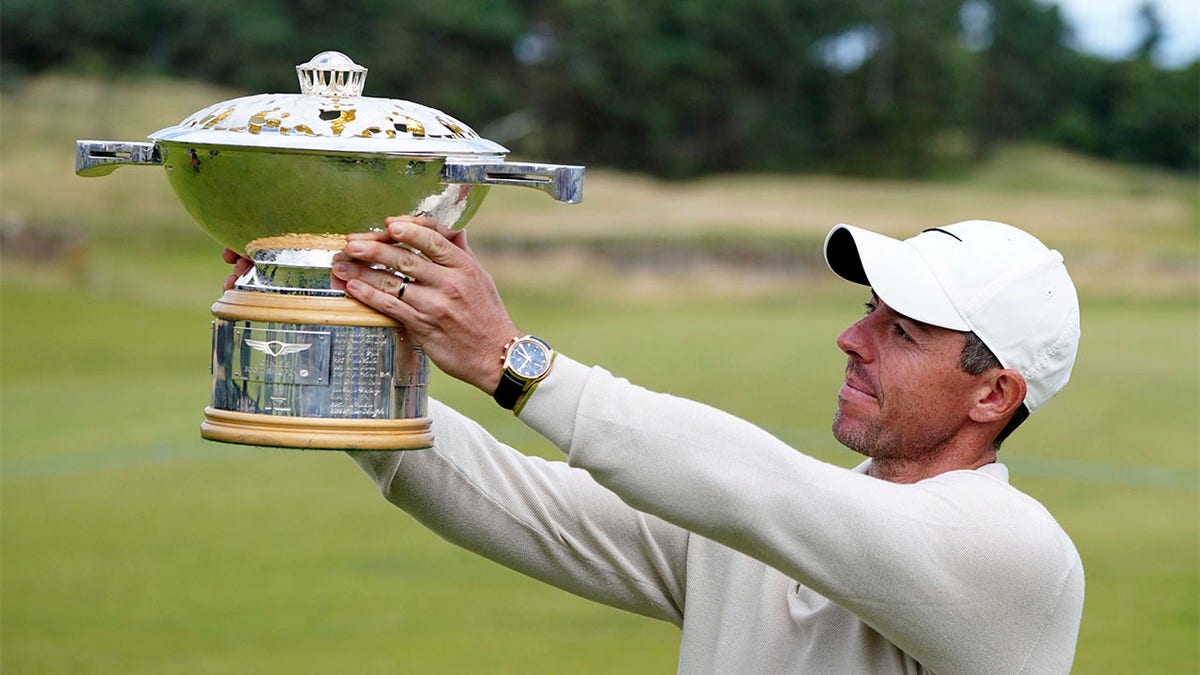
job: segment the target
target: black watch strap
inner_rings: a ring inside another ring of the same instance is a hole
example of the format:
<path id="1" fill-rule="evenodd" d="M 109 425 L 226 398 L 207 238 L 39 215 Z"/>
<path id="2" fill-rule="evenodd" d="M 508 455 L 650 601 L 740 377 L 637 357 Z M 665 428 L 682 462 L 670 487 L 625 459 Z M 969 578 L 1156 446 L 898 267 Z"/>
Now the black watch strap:
<path id="1" fill-rule="evenodd" d="M 500 381 L 493 395 L 494 400 L 503 408 L 507 410 L 513 410 L 522 397 L 526 390 L 526 382 L 517 378 L 506 370 L 502 372 Z"/>

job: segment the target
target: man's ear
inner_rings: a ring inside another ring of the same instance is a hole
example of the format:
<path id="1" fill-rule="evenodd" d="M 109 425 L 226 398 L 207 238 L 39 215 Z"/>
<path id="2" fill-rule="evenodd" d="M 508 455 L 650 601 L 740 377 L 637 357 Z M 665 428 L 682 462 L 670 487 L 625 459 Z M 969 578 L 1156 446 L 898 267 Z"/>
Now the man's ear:
<path id="1" fill-rule="evenodd" d="M 1027 385 L 1023 377 L 1016 370 L 993 368 L 981 374 L 974 406 L 970 409 L 970 416 L 973 421 L 987 423 L 1008 419 L 1011 415 L 1024 401 L 1027 391 Z"/>

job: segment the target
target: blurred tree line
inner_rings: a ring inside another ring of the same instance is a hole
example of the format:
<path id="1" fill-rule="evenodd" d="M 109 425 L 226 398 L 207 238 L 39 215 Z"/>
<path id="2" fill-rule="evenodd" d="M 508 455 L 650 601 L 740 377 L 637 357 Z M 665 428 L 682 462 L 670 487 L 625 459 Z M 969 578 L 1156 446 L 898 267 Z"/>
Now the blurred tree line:
<path id="1" fill-rule="evenodd" d="M 446 0 L 357 0 L 354 4 L 307 0 L 6 0 L 0 6 L 0 84 L 12 88 L 26 75 L 54 69 L 108 76 L 165 75 L 218 82 L 254 92 L 297 92 L 293 66 L 328 48 L 342 51 L 370 69 L 366 95 L 413 100 L 444 110 L 516 152 L 550 160 L 602 165 L 672 177 L 735 171 L 828 171 L 916 177 L 958 162 L 984 159 L 999 143 L 1030 138 L 1108 158 L 1189 170 L 1200 168 L 1200 61 L 1175 70 L 1157 66 L 1151 57 L 1164 32 L 1161 21 L 1149 3 L 1136 15 L 1145 36 L 1136 54 L 1124 61 L 1108 61 L 1071 50 L 1069 28 L 1055 7 L 1033 0 Z"/>

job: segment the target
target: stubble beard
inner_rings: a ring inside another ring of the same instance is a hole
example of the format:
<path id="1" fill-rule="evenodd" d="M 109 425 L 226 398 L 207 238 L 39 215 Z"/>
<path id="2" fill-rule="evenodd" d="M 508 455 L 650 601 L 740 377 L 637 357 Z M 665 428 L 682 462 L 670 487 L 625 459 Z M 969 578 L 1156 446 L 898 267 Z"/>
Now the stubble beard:
<path id="1" fill-rule="evenodd" d="M 944 431 L 932 426 L 922 428 L 915 434 L 905 435 L 897 427 L 885 426 L 879 419 L 857 420 L 845 417 L 840 406 L 832 421 L 832 429 L 835 439 L 853 451 L 877 461 L 892 462 L 896 461 L 907 462 L 922 461 L 939 453 L 947 444 L 949 437 Z"/>
<path id="2" fill-rule="evenodd" d="M 886 456 L 882 430 L 876 425 L 854 424 L 846 423 L 840 407 L 833 417 L 832 428 L 835 439 L 842 444 L 853 451 L 870 458 Z"/>

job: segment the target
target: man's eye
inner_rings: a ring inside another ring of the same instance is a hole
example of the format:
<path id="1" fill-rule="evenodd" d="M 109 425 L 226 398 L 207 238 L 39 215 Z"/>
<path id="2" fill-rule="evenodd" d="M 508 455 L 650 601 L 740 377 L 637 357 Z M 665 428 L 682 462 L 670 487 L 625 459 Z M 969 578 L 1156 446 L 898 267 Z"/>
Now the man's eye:
<path id="1" fill-rule="evenodd" d="M 876 305 L 870 302 L 864 304 L 865 309 L 864 314 L 868 315 L 872 313 L 876 309 Z"/>
<path id="2" fill-rule="evenodd" d="M 911 337 L 899 323 L 895 323 L 893 326 L 893 332 L 899 337 L 907 341 L 912 342 L 913 340 Z"/>

